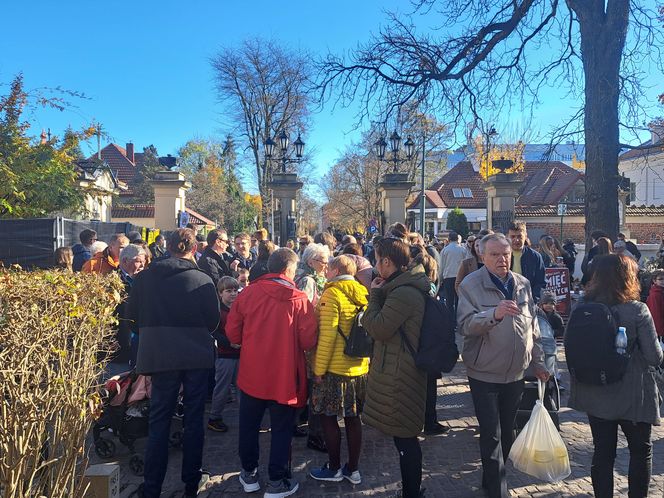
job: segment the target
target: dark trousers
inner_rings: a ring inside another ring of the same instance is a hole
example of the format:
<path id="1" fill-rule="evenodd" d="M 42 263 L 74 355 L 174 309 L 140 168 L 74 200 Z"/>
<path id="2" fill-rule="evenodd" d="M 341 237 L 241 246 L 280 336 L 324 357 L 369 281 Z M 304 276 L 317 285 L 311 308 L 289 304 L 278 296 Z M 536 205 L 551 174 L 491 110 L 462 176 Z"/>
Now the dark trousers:
<path id="1" fill-rule="evenodd" d="M 241 391 L 239 413 L 239 451 L 242 467 L 246 472 L 251 472 L 258 467 L 259 459 L 259 429 L 265 410 L 269 410 L 270 415 L 271 441 L 268 470 L 269 479 L 275 481 L 289 477 L 289 463 L 296 409 L 286 405 L 280 404 L 275 401 L 255 398 Z"/>
<path id="2" fill-rule="evenodd" d="M 394 437 L 394 442 L 400 457 L 400 466 L 402 481 L 402 498 L 418 498 L 420 495 L 420 489 L 422 473 L 422 454 L 420 445 L 417 437 L 405 438 Z"/>
<path id="3" fill-rule="evenodd" d="M 608 498 L 613 497 L 613 487 L 614 483 L 613 472 L 617 443 L 617 430 L 619 425 L 627 440 L 630 456 L 628 476 L 628 498 L 639 498 L 648 496 L 648 490 L 652 469 L 651 423 L 636 423 L 625 420 L 607 420 L 589 415 L 589 422 L 593 436 L 594 452 L 591 467 L 591 475 L 594 492 L 597 498 Z"/>
<path id="4" fill-rule="evenodd" d="M 152 389 L 149 419 L 149 434 L 145 452 L 145 462 L 143 496 L 147 498 L 155 498 L 160 495 L 162 485 L 167 469 L 170 427 L 181 385 L 183 389 L 183 399 L 184 411 L 182 445 L 182 469 L 181 478 L 188 492 L 196 490 L 200 481 L 204 438 L 203 420 L 208 383 L 209 369 L 160 372 L 152 375 Z"/>
<path id="5" fill-rule="evenodd" d="M 436 409 L 437 399 L 437 375 L 427 374 L 426 404 L 425 407 L 425 429 L 433 426 L 438 422 Z"/>
<path id="6" fill-rule="evenodd" d="M 456 277 L 443 279 L 443 294 L 445 301 L 445 303 L 450 313 L 450 317 L 453 325 L 456 326 L 456 312 L 458 301 L 458 296 L 456 292 L 455 287 Z"/>
<path id="7" fill-rule="evenodd" d="M 469 377 L 469 383 L 474 406 L 480 429 L 480 450 L 483 470 L 482 487 L 486 489 L 490 498 L 509 497 L 505 475 L 504 461 L 509 454 L 513 441 L 513 432 L 517 410 L 522 396 L 524 384 L 523 380 L 504 384 L 484 382 Z"/>

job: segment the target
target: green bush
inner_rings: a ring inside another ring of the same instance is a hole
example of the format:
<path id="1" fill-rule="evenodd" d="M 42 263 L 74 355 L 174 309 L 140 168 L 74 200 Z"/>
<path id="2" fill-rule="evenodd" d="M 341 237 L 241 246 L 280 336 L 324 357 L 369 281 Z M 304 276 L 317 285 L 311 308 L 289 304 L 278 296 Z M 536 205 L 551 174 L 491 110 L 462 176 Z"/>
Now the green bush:
<path id="1" fill-rule="evenodd" d="M 447 230 L 452 230 L 458 233 L 464 239 L 468 236 L 469 230 L 467 219 L 464 213 L 459 207 L 455 207 L 454 209 L 449 212 L 446 226 Z"/>

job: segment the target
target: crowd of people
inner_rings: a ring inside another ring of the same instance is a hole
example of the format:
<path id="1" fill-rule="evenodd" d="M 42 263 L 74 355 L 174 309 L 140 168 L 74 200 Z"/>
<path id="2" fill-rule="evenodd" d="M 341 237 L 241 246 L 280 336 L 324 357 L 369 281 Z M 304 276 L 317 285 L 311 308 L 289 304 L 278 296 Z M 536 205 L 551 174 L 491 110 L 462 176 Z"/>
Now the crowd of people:
<path id="1" fill-rule="evenodd" d="M 245 493 L 255 493 L 265 485 L 265 498 L 292 496 L 300 487 L 290 471 L 292 437 L 307 436 L 307 446 L 326 454 L 325 464 L 309 468 L 309 477 L 321 481 L 361 483 L 362 424 L 369 425 L 392 439 L 399 457 L 403 497 L 423 497 L 421 435 L 440 435 L 449 429 L 436 415 L 437 376 L 420 370 L 404 342 L 419 345 L 427 295 L 443 301 L 457 335 L 463 338 L 462 354 L 478 424 L 483 488 L 490 497 L 509 497 L 505 468 L 527 369 L 542 382 L 559 373 L 547 360 L 545 327 L 558 339 L 564 334 L 564 321 L 555 310 L 556 296 L 545 291 L 545 267 L 565 267 L 574 275 L 577 255 L 574 244 L 545 234 L 534 245 L 523 222 L 514 221 L 503 234 L 485 229 L 463 241 L 453 230 L 444 241 L 427 241 L 398 222 L 367 243 L 362 236 L 346 235 L 339 238 L 328 232 L 302 236 L 278 248 L 263 230 L 231 236 L 223 229 L 210 230 L 204 238 L 190 228 L 178 229 L 148 245 L 135 233 L 113 235 L 101 246 L 93 229 L 80 232 L 80 244 L 56 251 L 56 267 L 91 273 L 119 273 L 129 297 L 118 308 L 117 350 L 110 356 L 105 373 L 107 379 L 131 368 L 152 378 L 149 430 L 145 456 L 144 482 L 137 494 L 149 498 L 159 496 L 167 467 L 170 420 L 180 396 L 184 407 L 182 475 L 186 496 L 195 496 L 209 477 L 202 469 L 206 400 L 211 396 L 207 429 L 222 433 L 229 431 L 223 412 L 229 399 L 239 399 L 239 480 Z M 657 368 L 662 361 L 661 338 L 664 334 L 664 269 L 655 273 L 646 305 L 640 301 L 637 261 L 642 257 L 636 246 L 621 234 L 615 242 L 599 231 L 592 233 L 594 245 L 581 264 L 586 301 L 599 302 L 611 307 L 619 324 L 626 329 L 630 365 L 621 381 L 605 386 L 590 386 L 570 379 L 570 406 L 587 413 L 595 447 L 591 475 L 596 497 L 612 496 L 618 426 L 625 433 L 630 451 L 629 496 L 647 496 L 652 463 L 651 426 L 660 424 Z M 270 449 L 266 483 L 259 474 L 259 433 L 265 411 L 270 413 Z M 347 345 L 357 325 L 360 312 L 362 329 L 374 340 L 371 357 L 351 356 Z M 349 453 L 342 462 L 340 419 L 344 428 Z"/>

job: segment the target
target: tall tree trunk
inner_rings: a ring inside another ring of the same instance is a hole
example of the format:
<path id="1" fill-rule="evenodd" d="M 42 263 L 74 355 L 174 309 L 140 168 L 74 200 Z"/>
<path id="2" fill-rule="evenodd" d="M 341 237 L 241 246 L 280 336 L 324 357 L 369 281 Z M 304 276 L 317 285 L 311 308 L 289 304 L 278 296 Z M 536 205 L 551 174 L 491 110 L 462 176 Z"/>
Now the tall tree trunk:
<path id="1" fill-rule="evenodd" d="M 629 0 L 608 0 L 605 11 L 605 1 L 574 1 L 567 2 L 577 14 L 580 26 L 581 44 L 585 82 L 585 113 L 584 118 L 586 171 L 585 176 L 585 229 L 587 245 L 591 244 L 590 233 L 594 230 L 603 230 L 614 240 L 619 230 L 618 194 L 619 117 L 618 113 L 620 80 L 619 76 L 628 23 Z"/>

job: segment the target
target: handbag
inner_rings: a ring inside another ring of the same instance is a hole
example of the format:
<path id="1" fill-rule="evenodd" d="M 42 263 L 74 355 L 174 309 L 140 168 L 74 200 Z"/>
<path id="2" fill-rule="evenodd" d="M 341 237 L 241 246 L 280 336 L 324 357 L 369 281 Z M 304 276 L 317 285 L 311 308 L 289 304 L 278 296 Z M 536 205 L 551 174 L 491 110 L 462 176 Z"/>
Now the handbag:
<path id="1" fill-rule="evenodd" d="M 340 327 L 336 329 L 343 339 L 345 344 L 344 349 L 344 355 L 354 358 L 366 358 L 372 356 L 373 348 L 373 339 L 362 325 L 361 320 L 364 313 L 364 308 L 360 307 L 353 319 L 349 335 L 346 337 Z"/>
<path id="2" fill-rule="evenodd" d="M 549 482 L 558 482 L 568 477 L 571 473 L 568 451 L 564 442 L 543 403 L 545 386 L 541 379 L 538 383 L 538 390 L 539 398 L 536 402 L 529 420 L 515 440 L 509 454 L 509 458 L 513 463 L 515 468 L 527 474 Z"/>

